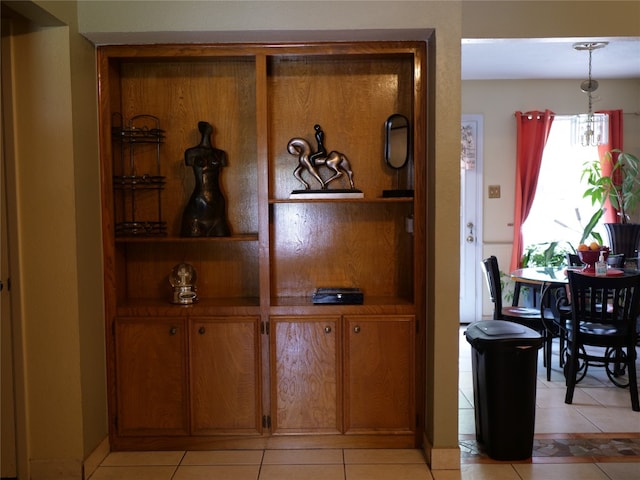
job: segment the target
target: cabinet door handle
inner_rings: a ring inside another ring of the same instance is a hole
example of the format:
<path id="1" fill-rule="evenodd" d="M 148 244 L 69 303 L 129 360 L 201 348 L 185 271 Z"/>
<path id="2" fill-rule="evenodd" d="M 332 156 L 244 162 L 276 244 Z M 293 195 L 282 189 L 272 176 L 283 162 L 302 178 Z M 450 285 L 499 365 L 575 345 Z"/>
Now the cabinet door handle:
<path id="1" fill-rule="evenodd" d="M 359 326 L 354 326 L 353 331 L 353 332 L 357 334 L 360 333 L 361 329 L 361 327 Z"/>
<path id="2" fill-rule="evenodd" d="M 325 326 L 324 329 L 325 334 L 328 334 L 332 332 L 332 330 L 331 326 Z"/>
<path id="3" fill-rule="evenodd" d="M 169 333 L 172 336 L 177 334 L 177 329 L 178 331 L 177 327 L 174 326 L 170 328 Z"/>
<path id="4" fill-rule="evenodd" d="M 198 329 L 198 333 L 201 335 L 203 335 L 206 331 L 206 330 L 204 326 L 202 326 Z"/>

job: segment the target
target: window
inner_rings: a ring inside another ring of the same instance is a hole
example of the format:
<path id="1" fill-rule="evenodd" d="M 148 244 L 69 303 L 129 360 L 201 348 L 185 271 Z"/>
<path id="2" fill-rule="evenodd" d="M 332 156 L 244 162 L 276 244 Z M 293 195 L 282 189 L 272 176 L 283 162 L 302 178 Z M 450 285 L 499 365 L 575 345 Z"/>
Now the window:
<path id="1" fill-rule="evenodd" d="M 528 246 L 555 241 L 564 243 L 558 247 L 568 247 L 567 243 L 577 248 L 584 228 L 595 211 L 596 207 L 592 205 L 590 198 L 582 198 L 586 187 L 586 182 L 582 182 L 581 177 L 584 163 L 598 158 L 598 147 L 584 147 L 571 144 L 571 116 L 556 116 L 554 119 L 543 155 L 535 198 L 529 215 L 522 227 L 523 241 L 526 251 Z M 594 230 L 606 241 L 607 237 L 602 221 Z"/>

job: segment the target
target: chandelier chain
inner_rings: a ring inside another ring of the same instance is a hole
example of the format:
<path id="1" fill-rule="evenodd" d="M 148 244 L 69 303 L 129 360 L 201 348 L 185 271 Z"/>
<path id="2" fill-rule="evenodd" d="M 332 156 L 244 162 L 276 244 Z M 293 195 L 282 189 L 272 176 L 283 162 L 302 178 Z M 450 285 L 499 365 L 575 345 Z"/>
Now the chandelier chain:
<path id="1" fill-rule="evenodd" d="M 588 113 L 591 114 L 592 112 L 592 55 L 593 49 L 589 48 L 588 52 L 589 56 L 588 65 L 588 77 L 589 81 L 588 102 Z"/>
<path id="2" fill-rule="evenodd" d="M 592 79 L 592 51 L 606 46 L 609 42 L 585 42 L 573 44 L 575 50 L 588 52 L 588 79 L 582 82 L 580 86 L 582 91 L 587 94 L 588 100 L 588 113 L 585 115 L 576 115 L 573 125 L 573 138 L 575 143 L 584 146 L 595 146 L 607 143 L 608 131 L 608 119 L 605 114 L 593 114 L 593 92 L 598 89 L 598 82 Z"/>

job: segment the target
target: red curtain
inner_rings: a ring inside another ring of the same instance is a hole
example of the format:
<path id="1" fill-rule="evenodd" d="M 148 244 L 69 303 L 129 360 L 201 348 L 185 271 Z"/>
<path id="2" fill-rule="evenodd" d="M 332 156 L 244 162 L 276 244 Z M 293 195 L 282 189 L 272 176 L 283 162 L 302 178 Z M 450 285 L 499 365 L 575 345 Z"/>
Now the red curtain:
<path id="1" fill-rule="evenodd" d="M 612 164 L 617 163 L 618 152 L 611 153 L 613 162 L 603 161 L 606 157 L 606 153 L 614 149 L 623 150 L 623 110 L 609 110 L 596 112 L 607 114 L 609 118 L 608 137 L 608 144 L 603 144 L 598 146 L 598 152 L 601 163 L 603 177 L 611 174 Z M 603 218 L 605 223 L 620 223 L 620 218 L 608 199 L 607 199 L 604 205 L 606 211 Z M 614 177 L 614 183 L 620 184 L 622 178 L 618 175 Z"/>
<path id="2" fill-rule="evenodd" d="M 543 112 L 533 111 L 524 113 L 520 112 L 515 113 L 517 125 L 516 175 L 515 184 L 515 200 L 514 233 L 512 256 L 510 266 L 511 271 L 520 268 L 523 251 L 523 245 L 521 228 L 530 211 L 535 195 L 542 156 L 549 134 L 554 115 L 549 109 Z"/>

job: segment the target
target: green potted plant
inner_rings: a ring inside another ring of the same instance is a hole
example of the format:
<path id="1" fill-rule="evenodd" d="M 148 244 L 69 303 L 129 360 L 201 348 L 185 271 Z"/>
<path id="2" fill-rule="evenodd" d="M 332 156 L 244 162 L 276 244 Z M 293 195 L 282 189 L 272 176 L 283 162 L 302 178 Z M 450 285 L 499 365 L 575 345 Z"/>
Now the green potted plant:
<path id="1" fill-rule="evenodd" d="M 566 261 L 566 257 L 567 253 L 575 253 L 575 249 L 569 243 L 554 241 L 528 245 L 525 249 L 522 259 L 522 263 L 523 267 L 556 267 L 564 265 Z"/>
<path id="2" fill-rule="evenodd" d="M 584 194 L 584 198 L 590 198 L 593 205 L 597 205 L 597 210 L 586 225 L 583 233 L 582 244 L 592 233 L 593 229 L 604 214 L 604 205 L 607 199 L 617 211 L 620 221 L 616 223 L 606 223 L 605 227 L 609 236 L 611 250 L 615 253 L 623 253 L 628 258 L 636 256 L 636 251 L 640 242 L 640 224 L 631 222 L 631 217 L 640 205 L 640 180 L 639 176 L 640 160 L 634 155 L 613 149 L 612 153 L 618 153 L 617 163 L 613 163 L 611 151 L 607 153 L 602 161 L 610 163 L 612 167 L 609 175 L 603 175 L 601 162 L 599 159 L 587 162 L 584 167 L 582 174 L 582 179 L 587 181 L 588 186 Z"/>

